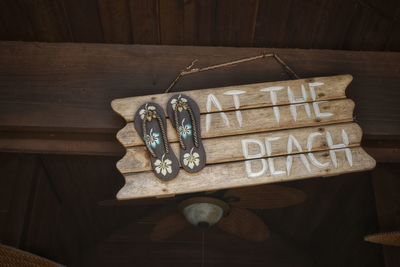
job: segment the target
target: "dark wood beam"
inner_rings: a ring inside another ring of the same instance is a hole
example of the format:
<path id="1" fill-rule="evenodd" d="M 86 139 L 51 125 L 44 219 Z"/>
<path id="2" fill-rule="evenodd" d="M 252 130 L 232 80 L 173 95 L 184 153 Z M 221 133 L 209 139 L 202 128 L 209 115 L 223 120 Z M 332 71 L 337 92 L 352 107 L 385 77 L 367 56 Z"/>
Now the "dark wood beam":
<path id="1" fill-rule="evenodd" d="M 395 154 L 385 161 L 399 158 L 400 121 L 400 96 L 399 53 L 319 50 L 203 47 L 117 45 L 95 44 L 0 42 L 0 151 L 10 151 L 43 153 L 119 155 L 124 153 L 123 148 L 119 145 L 114 137 L 116 133 L 124 124 L 123 120 L 111 110 L 110 103 L 112 99 L 124 97 L 158 93 L 163 92 L 180 71 L 196 59 L 198 67 L 224 62 L 268 52 L 276 53 L 301 77 L 325 76 L 348 73 L 354 75 L 354 79 L 348 90 L 348 96 L 356 102 L 356 120 L 362 127 L 365 134 L 364 145 L 368 147 L 371 143 L 374 151 L 381 148 L 379 142 L 383 140 L 385 149 L 395 149 Z M 289 77 L 277 62 L 269 58 L 214 71 L 187 76 L 176 86 L 175 91 L 289 79 Z"/>

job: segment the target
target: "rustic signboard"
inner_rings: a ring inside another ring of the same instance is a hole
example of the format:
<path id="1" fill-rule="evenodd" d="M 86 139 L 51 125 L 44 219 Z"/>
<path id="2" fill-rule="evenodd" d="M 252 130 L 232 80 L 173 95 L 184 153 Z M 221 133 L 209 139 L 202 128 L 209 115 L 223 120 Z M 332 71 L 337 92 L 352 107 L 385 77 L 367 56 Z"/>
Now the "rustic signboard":
<path id="1" fill-rule="evenodd" d="M 126 179 L 126 184 L 117 195 L 117 199 L 128 199 L 148 197 L 160 197 L 192 192 L 205 191 L 324 176 L 329 176 L 352 172 L 368 170 L 374 168 L 376 162 L 360 146 L 362 132 L 359 126 L 353 122 L 354 101 L 346 99 L 345 91 L 352 78 L 351 74 L 338 76 L 265 83 L 189 91 L 183 93 L 196 101 L 200 108 L 202 136 L 207 156 L 206 167 L 198 173 L 187 173 L 182 169 L 174 180 L 165 182 L 158 179 L 152 172 L 148 153 L 142 140 L 134 129 L 133 122 L 134 114 L 141 105 L 147 102 L 154 102 L 165 108 L 168 98 L 177 93 L 163 94 L 117 99 L 112 102 L 112 108 L 126 120 L 127 125 L 117 133 L 117 138 L 127 150 L 126 155 L 117 163 L 117 167 Z M 179 154 L 178 138 L 168 119 L 168 138 L 176 155 Z"/>

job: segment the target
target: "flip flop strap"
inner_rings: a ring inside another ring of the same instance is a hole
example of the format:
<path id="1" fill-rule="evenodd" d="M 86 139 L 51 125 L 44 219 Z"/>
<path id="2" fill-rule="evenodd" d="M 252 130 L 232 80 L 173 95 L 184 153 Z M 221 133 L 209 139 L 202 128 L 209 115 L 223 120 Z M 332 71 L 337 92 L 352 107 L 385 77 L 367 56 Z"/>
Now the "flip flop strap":
<path id="1" fill-rule="evenodd" d="M 169 152 L 167 141 L 167 139 L 165 129 L 161 118 L 156 112 L 156 117 L 162 136 L 164 147 L 165 153 L 168 154 Z M 149 135 L 147 133 L 147 128 L 146 126 L 147 120 L 146 116 L 142 121 L 142 124 L 143 136 Z M 147 148 L 153 157 L 157 157 L 154 151 L 151 147 L 149 143 L 145 140 L 145 144 Z"/>
<path id="2" fill-rule="evenodd" d="M 187 103 L 187 108 L 186 110 L 188 111 L 192 126 L 193 132 L 193 140 L 196 148 L 198 148 L 199 147 L 197 131 L 197 126 L 194 114 L 191 108 Z M 174 113 L 176 129 L 178 130 L 180 126 L 179 123 L 179 118 L 177 106 L 176 108 L 175 106 Z M 182 138 L 180 133 L 178 131 L 178 138 L 181 146 L 183 150 L 186 150 L 186 146 Z"/>
<path id="3" fill-rule="evenodd" d="M 198 141 L 197 130 L 197 126 L 194 114 L 190 106 L 188 104 L 188 111 L 191 119 L 193 130 L 193 138 L 195 145 L 196 148 L 200 147 L 199 146 Z"/>

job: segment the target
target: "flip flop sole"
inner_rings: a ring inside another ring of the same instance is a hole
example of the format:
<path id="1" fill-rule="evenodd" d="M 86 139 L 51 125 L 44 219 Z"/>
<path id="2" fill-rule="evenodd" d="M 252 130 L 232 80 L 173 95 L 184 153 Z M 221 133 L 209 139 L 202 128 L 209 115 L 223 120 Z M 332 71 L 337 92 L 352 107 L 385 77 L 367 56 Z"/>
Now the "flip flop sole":
<path id="1" fill-rule="evenodd" d="M 176 177 L 180 168 L 179 161 L 172 150 L 168 141 L 165 115 L 163 109 L 156 103 L 149 102 L 142 105 L 137 111 L 134 118 L 134 125 L 136 130 L 144 142 L 150 155 L 151 164 L 155 175 L 160 179 L 166 181 L 170 180 Z"/>
<path id="2" fill-rule="evenodd" d="M 182 94 L 177 94 L 170 98 L 167 105 L 167 112 L 173 126 L 176 130 L 179 138 L 180 146 L 180 161 L 181 165 L 187 172 L 192 173 L 198 172 L 203 169 L 206 163 L 206 155 L 201 138 L 200 117 L 200 111 L 196 102 L 189 97 Z"/>

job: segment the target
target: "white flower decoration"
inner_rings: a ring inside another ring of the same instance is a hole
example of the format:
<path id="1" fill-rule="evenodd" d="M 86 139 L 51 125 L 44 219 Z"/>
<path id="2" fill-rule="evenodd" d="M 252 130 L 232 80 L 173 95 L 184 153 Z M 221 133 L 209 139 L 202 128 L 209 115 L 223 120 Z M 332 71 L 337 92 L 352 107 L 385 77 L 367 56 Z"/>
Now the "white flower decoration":
<path id="1" fill-rule="evenodd" d="M 159 144 L 160 144 L 160 137 L 159 139 L 160 134 L 157 132 L 153 132 L 153 128 L 151 128 L 148 136 L 147 133 L 144 137 L 145 142 L 149 145 L 154 148 Z"/>
<path id="2" fill-rule="evenodd" d="M 194 149 L 193 147 L 190 151 L 190 153 L 185 153 L 183 157 L 183 161 L 184 165 L 188 166 L 191 169 L 195 168 L 193 167 L 195 166 L 199 166 L 200 162 L 200 157 L 198 153 L 196 152 L 193 153 L 193 149 Z"/>
<path id="3" fill-rule="evenodd" d="M 171 104 L 174 111 L 175 110 L 178 103 L 180 102 L 180 104 L 178 106 L 178 111 L 181 112 L 182 112 L 184 108 L 182 104 L 183 104 L 187 103 L 187 99 L 182 97 L 181 96 L 180 94 L 176 100 L 175 98 L 171 100 Z"/>
<path id="4" fill-rule="evenodd" d="M 147 103 L 145 106 L 145 108 L 141 109 L 139 113 L 142 120 L 144 120 L 145 117 L 150 110 L 152 112 L 156 110 L 156 107 L 150 105 L 149 107 Z"/>
<path id="5" fill-rule="evenodd" d="M 181 136 L 185 139 L 186 137 L 191 136 L 192 132 L 192 126 L 189 124 L 184 125 L 186 124 L 184 124 L 185 120 L 185 118 L 183 118 L 181 125 L 180 127 L 179 125 L 178 131 L 180 135 Z"/>
<path id="6" fill-rule="evenodd" d="M 172 173 L 172 169 L 171 164 L 172 166 L 172 161 L 168 159 L 165 159 L 164 161 L 165 154 L 164 154 L 161 159 L 162 160 L 157 159 L 154 164 L 155 166 L 155 170 L 158 174 L 160 173 L 165 176 L 168 173 Z"/>

